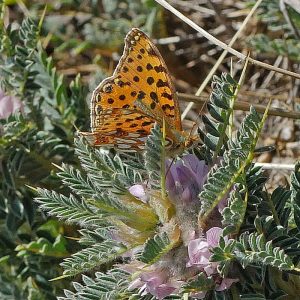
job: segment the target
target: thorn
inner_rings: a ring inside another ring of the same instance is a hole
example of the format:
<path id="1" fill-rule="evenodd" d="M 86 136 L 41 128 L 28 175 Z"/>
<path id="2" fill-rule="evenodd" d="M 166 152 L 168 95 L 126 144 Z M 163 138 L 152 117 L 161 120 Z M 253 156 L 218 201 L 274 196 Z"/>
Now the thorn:
<path id="1" fill-rule="evenodd" d="M 64 275 L 48 280 L 50 282 L 59 280 L 72 276 L 70 275 Z"/>
<path id="2" fill-rule="evenodd" d="M 64 171 L 64 169 L 60 166 L 54 163 L 52 163 L 52 165 L 62 171 Z"/>
<path id="3" fill-rule="evenodd" d="M 35 192 L 38 192 L 38 189 L 32 186 L 26 184 L 24 185 Z"/>

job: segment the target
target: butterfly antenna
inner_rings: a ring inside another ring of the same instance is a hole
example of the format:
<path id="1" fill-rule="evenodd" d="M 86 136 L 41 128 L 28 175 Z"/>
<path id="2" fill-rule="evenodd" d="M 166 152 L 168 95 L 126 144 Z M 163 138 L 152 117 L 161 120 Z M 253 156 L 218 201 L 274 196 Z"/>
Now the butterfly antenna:
<path id="1" fill-rule="evenodd" d="M 188 139 L 192 139 L 191 138 L 194 132 L 196 127 L 198 126 L 198 122 L 196 121 L 199 119 L 202 112 L 204 108 L 208 102 L 208 100 L 205 100 L 202 105 L 198 114 L 197 115 L 197 120 L 195 120 L 191 129 L 188 136 Z M 181 117 L 182 122 L 185 118 L 188 112 L 192 109 L 194 102 L 190 102 L 186 108 L 185 109 Z M 201 89 L 202 85 L 194 96 L 199 96 L 202 91 L 204 89 L 204 85 L 201 91 Z M 200 94 L 199 92 L 200 90 Z"/>
<path id="2" fill-rule="evenodd" d="M 166 172 L 165 177 L 166 178 L 169 172 L 171 167 L 173 164 L 175 160 L 175 158 L 173 158 Z"/>
<path id="3" fill-rule="evenodd" d="M 226 48 L 222 53 L 205 79 L 202 83 L 195 95 L 199 97 L 209 82 L 228 53 L 228 51 Z M 228 45 L 230 47 L 234 44 L 237 39 L 241 34 L 242 30 L 243 31 L 251 17 L 261 3 L 262 2 L 258 1 L 257 2 L 252 8 L 250 12 L 243 22 L 239 29 L 232 38 Z M 194 104 L 194 102 L 190 102 L 185 109 L 182 114 L 182 121 L 186 116 L 189 111 L 190 111 Z M 204 103 L 200 110 L 199 115 L 201 113 L 204 106 L 207 102 L 208 101 L 204 101 Z M 250 56 L 249 54 L 248 57 Z"/>
<path id="4" fill-rule="evenodd" d="M 245 73 L 247 68 L 250 55 L 250 52 L 248 52 L 248 54 L 246 58 L 240 79 L 237 87 L 235 93 L 237 93 L 233 96 L 236 98 L 237 94 L 240 89 L 241 83 L 243 81 L 245 77 Z M 192 107 L 194 103 L 192 102 L 191 101 L 184 111 L 181 118 L 183 120 L 189 111 Z M 203 103 L 197 116 L 197 118 L 199 118 L 205 106 L 207 105 L 208 101 L 209 100 L 205 100 Z M 195 95 L 198 96 L 201 94 L 204 89 L 206 85 L 206 82 L 204 86 L 204 84 L 201 85 L 199 89 L 196 93 Z M 192 135 L 194 130 L 198 123 L 196 122 L 198 121 L 194 121 L 194 123 L 190 132 L 188 138 L 191 138 Z M 205 82 L 204 80 L 203 84 Z"/>

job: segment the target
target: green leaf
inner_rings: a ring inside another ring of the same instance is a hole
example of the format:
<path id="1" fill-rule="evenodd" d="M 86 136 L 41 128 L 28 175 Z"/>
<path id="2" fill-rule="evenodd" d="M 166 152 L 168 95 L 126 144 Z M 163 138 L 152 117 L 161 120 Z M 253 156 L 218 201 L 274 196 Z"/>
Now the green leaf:
<path id="1" fill-rule="evenodd" d="M 294 270 L 295 266 L 289 256 L 285 254 L 283 250 L 278 247 L 272 247 L 272 241 L 266 242 L 263 235 L 260 235 L 256 233 L 249 234 L 241 234 L 240 240 L 246 252 L 240 253 L 236 257 L 242 264 L 244 267 L 250 263 L 255 264 L 259 264 L 270 265 L 279 269 L 280 270 Z M 250 248 L 250 250 L 246 250 Z"/>
<path id="2" fill-rule="evenodd" d="M 88 206 L 84 201 L 76 199 L 72 194 L 67 197 L 54 191 L 49 191 L 46 189 L 42 189 L 38 188 L 37 191 L 39 196 L 34 199 L 40 204 L 40 208 L 47 211 L 51 215 L 57 216 L 59 218 L 63 219 L 68 222 L 80 224 L 81 226 L 86 227 L 94 226 L 96 224 L 103 225 L 107 223 L 103 214 L 97 213 Z"/>
<path id="3" fill-rule="evenodd" d="M 58 235 L 55 240 L 53 244 L 46 239 L 44 238 L 40 238 L 36 241 L 33 241 L 28 244 L 22 244 L 17 246 L 15 250 L 18 251 L 17 257 L 18 256 L 23 256 L 27 255 L 27 251 L 34 252 L 32 253 L 38 254 L 55 257 L 64 257 L 68 255 L 70 255 L 69 254 L 66 248 L 67 243 L 65 239 L 62 235 Z"/>
<path id="4" fill-rule="evenodd" d="M 250 114 L 246 116 L 237 135 L 237 140 L 230 140 L 229 145 L 229 150 L 224 153 L 224 157 L 221 165 L 212 169 L 208 177 L 207 182 L 204 186 L 202 191 L 199 196 L 201 203 L 201 208 L 199 216 L 200 221 L 205 223 L 205 219 L 208 218 L 211 212 L 221 200 L 225 197 L 229 190 L 240 178 L 246 169 L 251 163 L 256 143 L 263 126 L 267 114 L 267 110 L 263 118 L 259 117 L 254 108 L 251 107 Z"/>
<path id="5" fill-rule="evenodd" d="M 64 275 L 71 276 L 87 271 L 89 271 L 96 267 L 114 260 L 118 257 L 125 253 L 128 249 L 121 244 L 111 240 L 107 240 L 100 243 L 98 243 L 92 246 L 85 249 L 81 250 L 74 254 L 70 257 L 65 259 L 60 265 L 64 268 Z"/>
<path id="6" fill-rule="evenodd" d="M 145 244 L 144 248 L 142 252 L 138 258 L 141 261 L 150 265 L 158 261 L 161 257 L 167 253 L 174 247 L 174 243 L 171 242 L 166 232 L 162 232 L 162 233 L 157 234 L 152 238 L 148 239 Z"/>
<path id="7" fill-rule="evenodd" d="M 248 193 L 242 193 L 242 191 L 237 188 L 231 192 L 229 198 L 228 204 L 224 209 L 222 212 L 222 218 L 223 216 L 222 224 L 226 226 L 223 232 L 224 235 L 233 234 L 233 233 L 237 234 L 244 220 L 245 215 L 246 213 Z"/>
<path id="8" fill-rule="evenodd" d="M 151 129 L 151 133 L 148 137 L 146 141 L 145 148 L 145 155 L 144 153 L 145 161 L 145 167 L 149 175 L 149 177 L 154 188 L 160 188 L 160 182 L 162 174 L 160 173 L 162 172 L 161 167 L 162 154 L 163 150 L 162 142 L 163 138 L 160 126 L 156 124 L 155 124 L 153 128 Z"/>
<path id="9" fill-rule="evenodd" d="M 38 227 L 37 231 L 45 231 L 49 233 L 53 238 L 55 238 L 59 235 L 63 233 L 63 226 L 56 220 L 52 219 L 50 220 L 49 220 L 40 226 Z"/>

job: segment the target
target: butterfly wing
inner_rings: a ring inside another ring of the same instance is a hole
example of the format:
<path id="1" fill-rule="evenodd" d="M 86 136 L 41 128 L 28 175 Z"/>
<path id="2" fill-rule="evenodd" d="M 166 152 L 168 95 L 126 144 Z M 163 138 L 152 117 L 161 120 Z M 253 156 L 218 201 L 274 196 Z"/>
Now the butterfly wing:
<path id="1" fill-rule="evenodd" d="M 178 131 L 182 131 L 178 101 L 173 84 L 165 63 L 158 50 L 148 37 L 148 36 L 138 29 L 132 29 L 127 35 L 125 39 L 125 45 L 123 54 L 112 76 L 103 80 L 95 90 L 92 97 L 91 106 L 91 130 L 99 136 L 107 136 L 109 130 L 113 132 L 121 129 L 125 132 L 135 134 L 140 130 L 144 135 L 148 135 L 154 122 L 158 122 L 161 126 L 164 118 L 167 125 L 167 130 L 172 129 Z M 95 145 L 108 144 L 116 144 L 115 139 L 112 143 L 113 134 L 110 134 L 105 143 L 103 139 L 95 139 Z M 122 124 L 115 118 L 118 117 L 123 121 L 127 120 L 126 124 Z M 135 122 L 137 117 L 142 117 L 144 122 Z M 128 119 L 128 115 L 129 111 L 135 118 Z M 127 113 L 127 117 L 120 116 L 125 112 Z M 144 124 L 151 122 L 151 125 L 143 126 Z M 122 139 L 127 139 L 124 134 Z"/>
<path id="2" fill-rule="evenodd" d="M 91 145 L 98 146 L 104 146 L 112 147 L 119 150 L 128 152 L 133 151 L 143 150 L 144 148 L 145 141 L 154 123 L 154 120 L 146 116 L 139 113 L 133 112 L 131 110 L 120 108 L 113 108 L 115 109 L 106 110 L 106 114 L 102 114 L 100 119 L 97 119 L 97 130 L 92 132 L 82 132 L 81 134 L 86 137 L 86 138 Z"/>

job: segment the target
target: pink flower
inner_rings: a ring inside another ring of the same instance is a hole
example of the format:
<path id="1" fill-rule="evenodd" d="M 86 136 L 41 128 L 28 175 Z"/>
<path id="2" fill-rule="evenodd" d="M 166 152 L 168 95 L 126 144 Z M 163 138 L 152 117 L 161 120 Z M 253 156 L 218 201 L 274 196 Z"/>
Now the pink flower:
<path id="1" fill-rule="evenodd" d="M 145 192 L 144 186 L 139 184 L 137 184 L 132 186 L 128 189 L 131 194 L 137 198 L 139 198 L 142 202 L 147 203 L 148 199 L 148 197 Z"/>
<path id="2" fill-rule="evenodd" d="M 130 283 L 129 287 L 128 285 L 128 290 L 131 291 L 137 288 L 141 288 L 144 284 L 141 280 L 142 279 L 138 278 L 136 279 Z"/>
<path id="3" fill-rule="evenodd" d="M 220 238 L 222 231 L 222 229 L 218 227 L 211 227 L 206 233 L 206 235 L 207 241 L 210 247 L 213 248 L 217 246 L 218 246 Z"/>
<path id="4" fill-rule="evenodd" d="M 134 288 L 141 287 L 140 290 L 142 296 L 146 295 L 149 293 L 156 297 L 157 299 L 161 300 L 175 292 L 181 287 L 182 283 L 181 281 L 173 280 L 169 280 L 167 272 L 161 270 L 159 271 L 145 272 L 141 274 L 139 279 L 135 280 L 131 285 L 131 289 Z M 142 287 L 141 286 L 142 283 L 144 283 Z"/>
<path id="5" fill-rule="evenodd" d="M 146 286 L 145 291 L 142 295 L 146 295 L 149 293 L 150 293 L 158 299 L 161 300 L 175 292 L 177 288 L 173 286 L 171 285 L 173 284 L 161 284 L 157 286 L 152 286 L 146 283 L 145 288 Z"/>
<path id="6" fill-rule="evenodd" d="M 167 276 L 166 272 L 160 271 L 151 271 L 153 272 L 148 272 L 142 273 L 140 277 L 142 281 L 147 283 L 147 285 L 149 288 L 153 288 L 158 286 L 163 283 L 166 282 L 167 278 Z"/>
<path id="7" fill-rule="evenodd" d="M 211 275 L 211 266 L 215 270 L 215 264 L 208 261 L 212 255 L 210 250 L 218 245 L 222 229 L 218 227 L 211 227 L 206 233 L 206 238 L 200 238 L 189 241 L 188 248 L 189 262 L 187 263 L 187 267 L 190 267 L 194 265 L 199 267 L 206 268 L 208 273 L 210 273 L 206 275 Z"/>
<path id="8" fill-rule="evenodd" d="M 206 240 L 207 239 L 201 238 L 197 239 L 195 239 L 190 241 L 188 245 L 188 249 L 189 261 L 187 264 L 187 267 L 190 267 L 194 265 L 201 266 L 205 266 L 209 264 L 209 259 L 211 255 L 211 253 L 209 250 L 209 245 Z"/>
<path id="9" fill-rule="evenodd" d="M 4 92 L 0 90 L 0 119 L 7 119 L 10 115 L 19 110 L 20 111 L 24 110 L 23 109 L 23 105 L 21 101 L 17 98 L 13 96 L 9 96 L 4 94 Z"/>
<path id="10" fill-rule="evenodd" d="M 186 267 L 196 266 L 200 268 L 207 276 L 212 276 L 210 275 L 218 274 L 217 270 L 218 262 L 211 262 L 209 261 L 212 254 L 210 250 L 213 248 L 218 246 L 220 238 L 222 231 L 222 229 L 218 227 L 211 227 L 206 233 L 206 238 L 201 238 L 195 239 L 190 241 L 188 245 L 188 250 L 189 260 Z M 238 281 L 238 279 L 223 278 L 220 284 L 216 286 L 216 290 L 221 291 L 229 288 L 233 283 Z M 197 292 L 197 298 L 201 299 L 204 298 L 206 292 L 205 291 L 198 294 Z"/>

